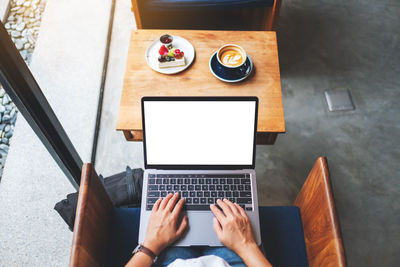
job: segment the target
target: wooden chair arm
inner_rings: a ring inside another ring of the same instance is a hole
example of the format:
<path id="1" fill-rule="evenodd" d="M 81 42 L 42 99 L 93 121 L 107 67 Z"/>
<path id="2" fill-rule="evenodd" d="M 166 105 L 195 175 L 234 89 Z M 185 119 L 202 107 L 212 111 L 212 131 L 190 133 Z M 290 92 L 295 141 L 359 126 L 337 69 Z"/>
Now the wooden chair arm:
<path id="1" fill-rule="evenodd" d="M 274 0 L 274 3 L 272 7 L 267 9 L 264 15 L 264 27 L 263 27 L 265 31 L 276 31 L 277 29 L 280 11 L 281 4 L 282 0 Z"/>
<path id="2" fill-rule="evenodd" d="M 70 259 L 70 266 L 104 266 L 106 261 L 105 257 L 107 249 L 110 217 L 113 207 L 113 205 L 103 185 L 99 179 L 92 165 L 93 164 L 84 164 L 82 170 L 82 174 L 76 213 Z"/>
<path id="3" fill-rule="evenodd" d="M 320 156 L 316 162 L 294 203 L 294 205 L 299 207 L 302 219 L 308 259 L 310 267 L 317 266 L 346 266 L 346 264 L 340 229 L 335 207 L 330 178 L 326 158 Z"/>
<path id="4" fill-rule="evenodd" d="M 132 6 L 132 12 L 134 13 L 137 29 L 142 29 L 141 10 L 140 12 L 140 10 L 138 0 L 131 0 Z"/>

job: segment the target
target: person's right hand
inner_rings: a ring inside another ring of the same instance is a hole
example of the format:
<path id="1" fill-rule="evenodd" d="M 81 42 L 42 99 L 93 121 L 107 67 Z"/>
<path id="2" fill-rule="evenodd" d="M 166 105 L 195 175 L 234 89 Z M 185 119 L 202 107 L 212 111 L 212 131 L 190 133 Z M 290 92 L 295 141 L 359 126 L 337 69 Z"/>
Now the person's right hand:
<path id="1" fill-rule="evenodd" d="M 244 209 L 237 204 L 230 201 L 226 199 L 222 201 L 217 199 L 217 203 L 223 211 L 219 210 L 215 205 L 210 205 L 210 210 L 215 214 L 214 223 L 214 229 L 221 243 L 238 254 L 240 255 L 242 251 L 250 246 L 257 246 L 254 238 L 251 226 L 250 221 Z"/>

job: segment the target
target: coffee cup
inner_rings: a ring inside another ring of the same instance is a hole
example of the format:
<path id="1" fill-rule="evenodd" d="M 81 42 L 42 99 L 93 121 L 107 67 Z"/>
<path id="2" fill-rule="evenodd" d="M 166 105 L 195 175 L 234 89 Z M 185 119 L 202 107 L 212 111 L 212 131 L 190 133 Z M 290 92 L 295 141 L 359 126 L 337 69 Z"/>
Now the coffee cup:
<path id="1" fill-rule="evenodd" d="M 241 66 L 246 62 L 247 56 L 247 55 L 244 49 L 238 45 L 234 44 L 227 44 L 223 46 L 217 51 L 217 59 L 219 63 L 225 67 L 230 68 L 237 68 Z"/>

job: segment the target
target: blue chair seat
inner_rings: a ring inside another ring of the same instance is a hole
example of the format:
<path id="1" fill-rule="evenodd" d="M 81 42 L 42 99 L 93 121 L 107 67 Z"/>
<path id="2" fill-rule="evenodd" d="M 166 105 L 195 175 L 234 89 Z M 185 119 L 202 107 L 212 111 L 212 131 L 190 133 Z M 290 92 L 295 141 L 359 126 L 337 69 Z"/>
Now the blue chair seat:
<path id="1" fill-rule="evenodd" d="M 266 255 L 272 265 L 278 267 L 295 266 L 299 267 L 308 266 L 303 230 L 300 213 L 298 208 L 293 206 L 285 206 L 281 207 L 259 207 L 262 240 Z M 136 208 L 117 208 L 112 212 L 114 213 L 111 217 L 111 238 L 109 244 L 107 266 L 124 266 L 131 257 L 133 249 L 137 246 L 138 235 L 140 216 L 140 209 Z"/>
<path id="2" fill-rule="evenodd" d="M 266 256 L 273 266 L 278 267 L 287 267 L 291 266 L 302 267 L 308 266 L 308 263 L 304 238 L 303 227 L 299 208 L 294 206 L 278 206 L 276 207 L 260 207 L 259 210 L 261 234 L 261 237 Z"/>

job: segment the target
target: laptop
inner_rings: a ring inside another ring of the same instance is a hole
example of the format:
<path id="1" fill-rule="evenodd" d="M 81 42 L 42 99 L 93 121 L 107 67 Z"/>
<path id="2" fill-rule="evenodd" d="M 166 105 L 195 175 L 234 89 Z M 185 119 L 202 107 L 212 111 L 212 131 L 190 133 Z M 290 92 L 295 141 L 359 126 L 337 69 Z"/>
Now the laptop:
<path id="1" fill-rule="evenodd" d="M 216 200 L 226 198 L 241 205 L 245 210 L 251 222 L 257 244 L 261 245 L 255 166 L 255 157 L 258 103 L 258 97 L 142 97 L 142 116 L 144 160 L 145 169 L 144 173 L 139 234 L 139 244 L 144 241 L 149 218 L 153 205 L 158 198 L 164 197 L 169 193 L 179 192 L 181 197 L 185 198 L 185 212 L 187 213 L 189 225 L 188 230 L 173 246 L 223 246 L 218 239 L 213 227 L 213 215 L 209 208 L 209 204 L 215 204 Z"/>

